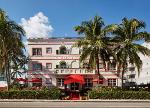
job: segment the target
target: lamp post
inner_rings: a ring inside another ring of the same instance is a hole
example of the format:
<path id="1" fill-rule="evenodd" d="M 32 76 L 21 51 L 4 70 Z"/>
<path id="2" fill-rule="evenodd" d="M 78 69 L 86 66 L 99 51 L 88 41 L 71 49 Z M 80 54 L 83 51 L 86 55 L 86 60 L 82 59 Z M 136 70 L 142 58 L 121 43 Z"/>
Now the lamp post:
<path id="1" fill-rule="evenodd" d="M 111 56 L 110 55 L 109 59 L 112 64 L 113 61 L 113 57 Z"/>

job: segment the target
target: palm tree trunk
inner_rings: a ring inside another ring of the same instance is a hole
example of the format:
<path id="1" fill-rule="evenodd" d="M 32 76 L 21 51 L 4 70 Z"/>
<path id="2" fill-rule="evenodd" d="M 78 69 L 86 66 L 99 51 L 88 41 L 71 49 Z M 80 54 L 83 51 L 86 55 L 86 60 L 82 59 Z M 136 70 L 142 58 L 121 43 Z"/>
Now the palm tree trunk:
<path id="1" fill-rule="evenodd" d="M 126 65 L 126 61 L 123 62 L 123 67 L 121 75 L 121 89 L 125 88 L 124 87 L 124 84 L 123 83 L 125 70 L 126 66 L 124 65 Z"/>
<path id="2" fill-rule="evenodd" d="M 8 60 L 8 66 L 7 70 L 8 68 L 8 73 L 9 83 L 8 90 L 9 90 L 11 83 L 11 75 L 10 64 Z"/>
<path id="3" fill-rule="evenodd" d="M 7 61 L 5 69 L 6 74 L 7 86 L 9 87 L 7 87 L 9 91 L 10 85 L 10 73 L 9 62 Z"/>
<path id="4" fill-rule="evenodd" d="M 99 58 L 97 54 L 97 56 L 96 59 L 97 57 L 96 62 L 97 68 L 98 78 L 99 76 L 98 81 L 98 85 L 100 82 L 100 77 L 101 77 L 99 69 Z"/>
<path id="5" fill-rule="evenodd" d="M 6 64 L 4 71 L 5 71 L 5 75 L 7 84 L 7 90 L 9 85 L 8 80 L 8 75 L 7 66 Z"/>

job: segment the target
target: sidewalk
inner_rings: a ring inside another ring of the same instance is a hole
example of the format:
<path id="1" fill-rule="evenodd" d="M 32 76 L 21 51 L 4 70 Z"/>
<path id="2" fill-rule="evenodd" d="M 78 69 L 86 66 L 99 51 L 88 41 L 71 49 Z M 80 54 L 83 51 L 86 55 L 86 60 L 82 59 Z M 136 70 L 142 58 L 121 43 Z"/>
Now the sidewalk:
<path id="1" fill-rule="evenodd" d="M 0 99 L 0 102 L 146 102 L 150 103 L 150 100 L 142 100 L 138 99 L 140 100 L 125 99 L 117 100 L 119 99 L 114 100 L 116 99 L 112 100 L 105 100 L 101 99 L 103 100 L 99 99 L 95 99 L 83 100 L 46 100 L 42 99 L 44 100 L 40 99 Z"/>

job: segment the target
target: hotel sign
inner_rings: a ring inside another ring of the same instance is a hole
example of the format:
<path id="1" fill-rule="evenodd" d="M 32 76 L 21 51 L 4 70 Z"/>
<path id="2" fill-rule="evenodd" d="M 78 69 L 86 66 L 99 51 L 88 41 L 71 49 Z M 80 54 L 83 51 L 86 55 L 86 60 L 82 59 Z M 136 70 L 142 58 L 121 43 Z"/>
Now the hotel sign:
<path id="1" fill-rule="evenodd" d="M 69 56 L 65 55 L 66 56 L 51 56 L 43 57 L 45 56 L 41 57 L 36 57 L 32 56 L 32 60 L 79 60 L 80 56 L 73 55 Z"/>
<path id="2" fill-rule="evenodd" d="M 53 59 L 56 59 L 61 60 L 59 59 L 64 60 L 68 59 L 67 60 L 69 59 L 70 60 L 75 60 L 79 59 L 79 56 L 69 56 L 71 57 L 67 56 L 60 56 L 62 57 L 58 56 L 60 57 L 53 57 Z"/>

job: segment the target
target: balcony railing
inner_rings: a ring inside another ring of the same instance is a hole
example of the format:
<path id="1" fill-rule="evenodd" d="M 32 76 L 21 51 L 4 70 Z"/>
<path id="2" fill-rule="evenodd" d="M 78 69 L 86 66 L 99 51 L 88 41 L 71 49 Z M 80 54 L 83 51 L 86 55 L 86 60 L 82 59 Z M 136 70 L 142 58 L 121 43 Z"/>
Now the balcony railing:
<path id="1" fill-rule="evenodd" d="M 95 70 L 79 69 L 55 69 L 54 73 L 57 74 L 95 74 Z"/>
<path id="2" fill-rule="evenodd" d="M 70 51 L 71 50 L 59 51 L 61 50 L 56 50 L 56 54 L 60 55 L 60 54 L 64 55 L 67 54 L 71 54 Z"/>
<path id="3" fill-rule="evenodd" d="M 118 70 L 114 67 L 115 68 L 110 68 L 107 70 L 111 71 L 115 71 Z"/>
<path id="4" fill-rule="evenodd" d="M 127 71 L 126 75 L 135 75 L 137 73 L 134 71 Z"/>
<path id="5" fill-rule="evenodd" d="M 129 78 L 131 79 L 127 79 L 127 82 L 136 82 L 136 79 L 134 78 Z"/>

